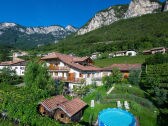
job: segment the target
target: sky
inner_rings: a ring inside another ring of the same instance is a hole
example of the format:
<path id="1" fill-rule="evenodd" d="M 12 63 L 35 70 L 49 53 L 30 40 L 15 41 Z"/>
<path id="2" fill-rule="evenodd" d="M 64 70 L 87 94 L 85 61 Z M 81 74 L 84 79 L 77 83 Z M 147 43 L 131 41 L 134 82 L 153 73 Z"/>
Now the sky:
<path id="1" fill-rule="evenodd" d="M 122 4 L 127 4 L 131 1 L 129 0 L 0 0 L 0 22 L 12 22 L 25 26 L 42 26 L 59 25 L 64 26 L 71 25 L 76 27 L 79 28 L 81 27 L 99 11 L 107 8 L 113 5 Z"/>

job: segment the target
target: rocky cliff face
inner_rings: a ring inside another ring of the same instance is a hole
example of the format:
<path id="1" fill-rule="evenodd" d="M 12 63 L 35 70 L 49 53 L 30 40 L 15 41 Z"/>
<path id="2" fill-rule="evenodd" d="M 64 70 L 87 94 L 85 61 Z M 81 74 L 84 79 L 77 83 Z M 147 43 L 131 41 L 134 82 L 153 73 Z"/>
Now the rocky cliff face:
<path id="1" fill-rule="evenodd" d="M 166 3 L 164 7 L 164 11 L 168 11 L 168 1 L 166 1 Z"/>
<path id="2" fill-rule="evenodd" d="M 161 9 L 161 5 L 159 3 L 155 2 L 151 2 L 151 0 L 132 0 L 130 4 L 127 12 L 126 13 L 125 18 L 127 18 L 139 16 L 152 13 L 157 12 L 158 9 L 162 10 Z"/>
<path id="3" fill-rule="evenodd" d="M 128 7 L 129 6 L 113 6 L 115 7 L 111 7 L 106 10 L 100 12 L 95 15 L 84 27 L 79 30 L 77 34 L 80 35 L 81 35 L 96 29 L 102 27 L 102 26 L 111 24 L 116 21 L 118 21 L 118 20 L 123 18 Z"/>
<path id="4" fill-rule="evenodd" d="M 123 6 L 114 6 L 109 8 L 105 11 L 102 11 L 98 13 L 84 26 L 76 33 L 79 35 L 81 35 L 96 29 L 101 27 L 105 25 L 108 25 L 114 23 L 114 22 L 119 20 L 125 18 L 125 19 L 137 16 L 140 16 L 145 14 L 154 13 L 158 11 L 158 10 L 161 11 L 162 6 L 157 2 L 151 2 L 156 0 L 132 0 L 130 4 L 129 3 L 129 7 L 127 6 L 121 5 Z"/>

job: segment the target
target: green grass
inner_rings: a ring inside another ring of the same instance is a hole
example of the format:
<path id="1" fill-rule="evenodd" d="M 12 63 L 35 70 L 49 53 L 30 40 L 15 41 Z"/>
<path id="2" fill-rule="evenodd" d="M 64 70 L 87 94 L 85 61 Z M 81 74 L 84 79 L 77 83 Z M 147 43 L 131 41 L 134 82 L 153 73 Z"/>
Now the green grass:
<path id="1" fill-rule="evenodd" d="M 94 62 L 96 66 L 101 67 L 105 67 L 109 66 L 113 64 L 118 64 L 116 63 L 120 64 L 124 63 L 122 64 L 140 64 L 144 63 L 146 58 L 151 57 L 148 55 L 139 55 L 137 56 L 130 57 L 126 56 L 122 57 L 118 57 L 103 59 L 95 60 Z"/>
<path id="2" fill-rule="evenodd" d="M 111 104 L 102 104 L 98 102 L 97 103 L 95 99 L 96 99 L 97 94 L 99 93 L 101 94 L 101 98 L 102 97 L 106 96 L 106 91 L 105 87 L 101 86 L 102 87 L 97 87 L 94 92 L 90 94 L 83 98 L 85 99 L 83 99 L 90 107 L 91 100 L 95 100 L 95 103 L 95 107 L 93 108 L 89 107 L 84 111 L 83 120 L 81 121 L 88 122 L 89 122 L 90 115 L 93 115 L 93 121 L 95 122 L 97 120 L 97 116 L 99 112 L 103 109 L 110 107 L 111 107 Z"/>
<path id="3" fill-rule="evenodd" d="M 0 126 L 14 126 L 13 123 L 9 122 L 11 121 L 0 119 Z"/>

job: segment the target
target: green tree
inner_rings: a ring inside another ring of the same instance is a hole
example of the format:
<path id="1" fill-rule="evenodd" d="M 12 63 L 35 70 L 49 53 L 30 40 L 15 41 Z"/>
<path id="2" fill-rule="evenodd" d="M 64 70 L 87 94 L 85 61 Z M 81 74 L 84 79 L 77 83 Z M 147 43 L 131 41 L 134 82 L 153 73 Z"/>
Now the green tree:
<path id="1" fill-rule="evenodd" d="M 120 83 L 122 79 L 122 74 L 118 68 L 114 68 L 112 71 L 112 74 L 111 75 L 113 79 L 113 83 Z"/>
<path id="2" fill-rule="evenodd" d="M 122 79 L 122 75 L 119 69 L 115 68 L 111 71 L 113 72 L 109 75 L 111 76 L 104 76 L 102 79 L 103 84 L 104 84 L 106 89 L 109 89 L 111 86 L 112 88 L 112 86 L 115 82 L 116 84 L 120 83 Z"/>
<path id="3" fill-rule="evenodd" d="M 65 94 L 68 89 L 67 88 L 65 85 L 65 82 L 61 81 L 57 81 L 59 82 L 56 82 L 56 94 L 62 95 Z"/>
<path id="4" fill-rule="evenodd" d="M 83 96 L 85 96 L 89 91 L 89 86 L 87 86 L 84 84 L 80 86 L 74 86 L 73 91 L 74 94 L 83 98 Z"/>
<path id="5" fill-rule="evenodd" d="M 46 90 L 50 92 L 54 91 L 55 90 L 54 86 L 54 82 L 50 75 L 49 74 L 45 63 L 40 62 L 35 60 L 36 61 L 33 61 L 29 62 L 26 68 L 24 79 L 24 81 L 26 85 L 26 87 L 31 88 L 33 90 L 39 89 Z"/>
<path id="6" fill-rule="evenodd" d="M 0 83 L 11 84 L 17 84 L 22 81 L 18 75 L 17 77 L 15 70 L 13 70 L 9 67 L 4 67 L 4 68 L 0 70 Z"/>
<path id="7" fill-rule="evenodd" d="M 138 85 L 140 81 L 140 72 L 142 71 L 138 70 L 131 70 L 130 74 L 128 79 L 130 83 L 134 85 Z"/>
<path id="8" fill-rule="evenodd" d="M 3 47 L 7 49 L 0 49 L 0 61 L 8 61 L 10 59 L 9 56 L 9 49 L 8 51 L 7 47 Z"/>
<path id="9" fill-rule="evenodd" d="M 113 83 L 113 79 L 112 79 L 111 75 L 109 76 L 105 76 L 102 78 L 102 82 L 104 85 L 106 89 L 107 90 L 111 87 Z"/>

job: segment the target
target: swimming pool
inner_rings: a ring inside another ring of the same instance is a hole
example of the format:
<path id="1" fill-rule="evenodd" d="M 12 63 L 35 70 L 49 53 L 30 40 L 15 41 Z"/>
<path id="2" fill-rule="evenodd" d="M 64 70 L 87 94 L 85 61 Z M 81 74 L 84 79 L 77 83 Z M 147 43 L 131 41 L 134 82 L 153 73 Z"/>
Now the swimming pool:
<path id="1" fill-rule="evenodd" d="M 98 116 L 98 120 L 99 126 L 136 126 L 136 122 L 135 118 L 131 113 L 121 109 L 115 108 L 110 108 L 106 109 L 100 112 Z"/>

